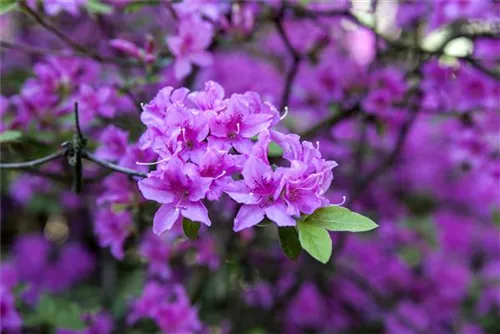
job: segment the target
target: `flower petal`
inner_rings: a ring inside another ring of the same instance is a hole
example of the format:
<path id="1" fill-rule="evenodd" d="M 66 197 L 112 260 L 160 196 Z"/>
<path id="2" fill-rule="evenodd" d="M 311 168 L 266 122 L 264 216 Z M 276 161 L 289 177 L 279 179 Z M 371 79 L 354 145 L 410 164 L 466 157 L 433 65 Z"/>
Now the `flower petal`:
<path id="1" fill-rule="evenodd" d="M 280 201 L 281 202 L 277 202 L 270 206 L 265 209 L 265 213 L 268 218 L 273 221 L 279 226 L 294 226 L 296 225 L 296 221 L 290 216 L 286 213 L 287 209 L 284 203 Z"/>
<path id="2" fill-rule="evenodd" d="M 163 204 L 158 210 L 155 214 L 153 222 L 153 232 L 158 235 L 159 235 L 168 230 L 172 228 L 173 224 L 177 221 L 180 216 L 180 211 L 172 204 Z"/>
<path id="3" fill-rule="evenodd" d="M 182 215 L 187 218 L 193 221 L 202 223 L 210 227 L 211 223 L 211 222 L 208 216 L 208 212 L 207 209 L 201 201 L 197 201 L 199 202 L 190 202 L 186 204 L 184 209 L 182 209 Z"/>
<path id="4" fill-rule="evenodd" d="M 147 199 L 159 202 L 160 203 L 171 203 L 174 199 L 174 194 L 163 187 L 162 181 L 158 178 L 154 177 L 155 178 L 146 178 L 138 182 L 138 186 L 143 196 Z"/>
<path id="5" fill-rule="evenodd" d="M 233 231 L 238 232 L 243 229 L 251 227 L 256 225 L 264 219 L 264 210 L 260 206 L 256 205 L 243 205 L 240 209 L 234 221 L 234 226 Z"/>

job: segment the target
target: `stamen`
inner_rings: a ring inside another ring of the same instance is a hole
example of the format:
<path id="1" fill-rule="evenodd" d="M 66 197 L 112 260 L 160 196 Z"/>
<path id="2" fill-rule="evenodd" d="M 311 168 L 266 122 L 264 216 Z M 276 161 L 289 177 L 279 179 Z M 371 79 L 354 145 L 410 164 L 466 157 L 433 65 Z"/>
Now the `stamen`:
<path id="1" fill-rule="evenodd" d="M 155 165 L 160 163 L 169 161 L 172 158 L 170 157 L 154 162 L 136 162 L 137 165 L 142 165 L 146 166 Z"/>
<path id="2" fill-rule="evenodd" d="M 318 141 L 316 141 L 317 150 L 319 151 L 320 147 L 320 142 Z"/>
<path id="3" fill-rule="evenodd" d="M 340 206 L 346 203 L 346 196 L 343 196 L 342 202 L 341 202 L 337 204 L 333 204 L 333 205 Z"/>
<path id="4" fill-rule="evenodd" d="M 236 133 L 239 134 L 240 130 L 240 123 L 236 123 L 237 130 Z"/>
<path id="5" fill-rule="evenodd" d="M 226 172 L 224 169 L 221 174 L 214 178 L 217 179 L 223 177 L 226 173 Z"/>
<path id="6" fill-rule="evenodd" d="M 185 132 L 186 134 L 186 130 L 185 128 L 181 128 L 181 132 L 183 137 L 184 142 L 187 142 Z"/>
<path id="7" fill-rule="evenodd" d="M 287 115 L 289 110 L 287 106 L 285 106 L 284 109 L 284 113 L 280 118 L 280 120 L 283 120 Z"/>

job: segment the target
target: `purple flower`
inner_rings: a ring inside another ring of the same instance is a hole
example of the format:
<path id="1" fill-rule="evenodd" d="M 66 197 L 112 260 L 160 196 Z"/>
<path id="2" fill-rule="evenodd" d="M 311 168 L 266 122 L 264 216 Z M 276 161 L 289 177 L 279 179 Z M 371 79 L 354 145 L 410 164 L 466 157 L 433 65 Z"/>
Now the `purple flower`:
<path id="1" fill-rule="evenodd" d="M 201 331 L 201 323 L 199 319 L 197 310 L 191 306 L 187 293 L 183 287 L 179 284 L 174 285 L 167 298 L 167 300 L 160 304 L 154 315 L 156 322 L 162 331 L 166 333 L 186 333 Z"/>
<path id="2" fill-rule="evenodd" d="M 2 262 L 0 266 L 0 285 L 1 285 L 9 289 L 13 287 L 19 283 L 18 271 L 15 264 L 10 262 Z"/>
<path id="3" fill-rule="evenodd" d="M 124 155 L 127 148 L 128 136 L 128 132 L 116 127 L 112 125 L 108 125 L 102 132 L 99 139 L 101 144 L 95 153 L 99 157 L 106 160 L 114 161 L 120 159 Z"/>
<path id="4" fill-rule="evenodd" d="M 123 52 L 131 57 L 144 62 L 146 64 L 152 64 L 156 60 L 156 56 L 154 52 L 155 47 L 151 37 L 147 36 L 149 37 L 146 42 L 145 49 L 139 47 L 135 44 L 129 41 L 122 39 L 113 39 L 109 41 L 110 46 L 114 48 Z"/>
<path id="5" fill-rule="evenodd" d="M 302 284 L 299 291 L 292 300 L 288 308 L 286 315 L 287 320 L 291 325 L 306 328 L 321 328 L 326 318 L 326 306 L 322 296 L 315 285 L 309 282 L 307 282 Z"/>
<path id="6" fill-rule="evenodd" d="M 211 65 L 212 61 L 212 56 L 206 50 L 209 46 L 212 40 L 214 33 L 212 24 L 204 21 L 197 14 L 187 18 L 183 18 L 179 25 L 177 36 L 167 37 L 167 43 L 169 48 L 176 58 L 174 65 L 176 79 L 181 79 L 185 77 L 191 72 L 193 63 L 199 66 L 204 67 Z"/>
<path id="7" fill-rule="evenodd" d="M 265 215 L 279 226 L 293 226 L 297 223 L 287 212 L 286 205 L 280 195 L 282 188 L 281 181 L 283 174 L 277 171 L 273 171 L 271 167 L 264 161 L 251 155 L 246 162 L 242 172 L 244 180 L 235 182 L 227 187 L 226 193 L 237 202 L 244 204 L 240 209 L 234 221 L 234 231 L 237 232 L 256 225 L 263 220 Z"/>
<path id="8" fill-rule="evenodd" d="M 222 194 L 226 186 L 233 181 L 231 177 L 232 173 L 238 169 L 236 165 L 235 158 L 227 152 L 222 150 L 218 150 L 214 148 L 209 148 L 199 162 L 199 172 L 202 177 L 212 178 L 212 182 L 206 196 L 210 200 L 218 200 Z"/>
<path id="9" fill-rule="evenodd" d="M 81 119 L 80 120 L 82 124 L 87 126 L 93 120 L 96 115 L 108 118 L 113 118 L 116 114 L 117 110 L 115 101 L 115 91 L 110 87 L 104 86 L 97 89 L 92 88 L 89 84 L 84 84 L 80 87 L 78 99 Z"/>
<path id="10" fill-rule="evenodd" d="M 127 323 L 132 324 L 136 322 L 140 319 L 145 317 L 152 318 L 156 313 L 156 311 L 160 304 L 166 300 L 168 295 L 168 292 L 163 285 L 155 281 L 148 281 L 145 285 L 142 292 L 141 296 L 133 303 L 132 310 L 127 318 Z"/>
<path id="11" fill-rule="evenodd" d="M 98 196 L 96 201 L 98 205 L 109 204 L 126 204 L 130 203 L 133 195 L 137 192 L 137 188 L 135 182 L 131 182 L 125 174 L 116 173 L 107 177 L 104 181 L 104 191 Z"/>
<path id="12" fill-rule="evenodd" d="M 7 287 L 0 283 L 0 331 L 8 333 L 11 332 L 16 332 L 21 330 L 22 323 L 22 319 L 16 309 L 15 299 L 11 292 L 9 291 Z"/>
<path id="13" fill-rule="evenodd" d="M 198 317 L 196 309 L 191 306 L 189 299 L 185 290 L 181 285 L 177 284 L 169 286 L 160 284 L 155 281 L 149 281 L 145 286 L 142 295 L 134 302 L 132 311 L 126 320 L 131 324 L 142 318 L 152 318 L 164 333 L 187 333 L 196 332 L 201 329 L 201 323 Z"/>
<path id="14" fill-rule="evenodd" d="M 176 233 L 170 233 L 159 236 L 148 231 L 143 238 L 139 246 L 139 253 L 144 259 L 148 261 L 149 267 L 149 274 L 158 276 L 161 278 L 166 279 L 170 277 L 171 271 L 170 267 L 168 263 L 173 251 L 172 248 L 172 244 L 176 237 Z"/>
<path id="15" fill-rule="evenodd" d="M 202 201 L 205 196 L 213 179 L 200 176 L 194 164 L 188 163 L 183 164 L 178 158 L 173 158 L 164 165 L 160 165 L 158 170 L 150 173 L 146 179 L 139 181 L 139 188 L 145 198 L 163 204 L 155 214 L 153 230 L 156 234 L 160 234 L 171 228 L 176 221 L 182 216 L 209 226 L 211 225 L 207 210 Z"/>
<path id="16" fill-rule="evenodd" d="M 218 112 L 225 109 L 225 105 L 223 101 L 225 93 L 223 87 L 217 83 L 213 81 L 206 82 L 204 87 L 204 91 L 191 92 L 188 96 L 188 98 L 195 103 L 196 107 L 201 110 L 208 111 L 214 111 Z"/>
<path id="17" fill-rule="evenodd" d="M 214 117 L 210 119 L 210 129 L 214 142 L 221 144 L 224 148 L 228 149 L 232 146 L 240 152 L 246 154 L 250 153 L 252 143 L 250 139 L 270 127 L 274 116 L 270 108 L 268 113 L 257 110 L 255 100 L 250 100 L 247 96 L 239 94 L 233 94 L 227 102 L 226 108 Z"/>
<path id="18" fill-rule="evenodd" d="M 17 239 L 14 245 L 13 251 L 15 258 L 15 264 L 19 274 L 19 278 L 22 280 L 37 280 L 41 278 L 48 263 L 48 258 L 51 247 L 50 243 L 40 235 L 26 235 Z M 37 256 L 32 256 L 32 254 L 37 254 Z"/>
<path id="19" fill-rule="evenodd" d="M 170 86 L 168 86 L 161 89 L 154 98 L 150 102 L 143 106 L 143 110 L 144 110 L 141 114 L 141 120 L 145 125 L 149 127 L 154 126 L 160 126 L 163 122 L 166 113 L 168 108 L 173 104 L 183 104 L 184 101 L 189 91 L 187 88 L 183 88 L 175 89 Z"/>
<path id="20" fill-rule="evenodd" d="M 97 212 L 94 230 L 98 237 L 101 247 L 105 247 L 109 246 L 114 257 L 120 260 L 124 258 L 123 248 L 123 244 L 130 232 L 130 228 L 132 225 L 132 218 L 129 212 L 125 211 L 117 214 L 110 209 L 102 209 Z"/>

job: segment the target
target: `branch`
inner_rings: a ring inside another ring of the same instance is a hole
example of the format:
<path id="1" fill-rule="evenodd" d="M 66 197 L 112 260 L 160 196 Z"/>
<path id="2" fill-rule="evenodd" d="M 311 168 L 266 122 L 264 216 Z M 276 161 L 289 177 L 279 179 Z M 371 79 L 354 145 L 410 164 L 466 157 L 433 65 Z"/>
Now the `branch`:
<path id="1" fill-rule="evenodd" d="M 285 82 L 281 99 L 279 107 L 279 110 L 282 110 L 288 105 L 292 87 L 294 81 L 297 74 L 300 63 L 302 56 L 293 46 L 290 41 L 283 26 L 283 22 L 282 21 L 284 12 L 283 13 L 283 7 L 279 14 L 274 18 L 274 23 L 283 42 L 288 52 L 292 58 L 292 64 L 287 73 L 285 77 Z"/>
<path id="2" fill-rule="evenodd" d="M 374 181 L 395 163 L 403 148 L 407 137 L 414 122 L 418 112 L 418 108 L 411 113 L 411 114 L 408 120 L 402 127 L 399 134 L 393 149 L 389 155 L 374 169 L 360 182 L 356 185 L 349 199 L 349 205 L 353 203 L 362 192 L 364 190 Z"/>
<path id="3" fill-rule="evenodd" d="M 397 49 L 412 51 L 429 57 L 446 55 L 443 50 L 450 41 L 460 37 L 464 37 L 473 39 L 478 38 L 497 38 L 499 34 L 491 33 L 486 33 L 472 34 L 465 32 L 454 33 L 445 41 L 441 47 L 434 51 L 428 51 L 423 49 L 417 45 L 412 45 L 396 40 L 392 40 L 379 33 L 372 27 L 368 26 L 360 21 L 350 10 L 329 10 L 325 11 L 311 10 L 295 5 L 287 4 L 287 8 L 293 11 L 297 17 L 302 18 L 318 19 L 320 17 L 329 17 L 344 16 L 352 21 L 356 24 L 373 32 L 378 39 L 381 39 L 390 46 Z M 469 55 L 464 57 L 457 57 L 458 60 L 463 60 L 481 72 L 497 81 L 500 81 L 500 73 L 496 71 L 486 68 L 475 59 Z"/>
<path id="4" fill-rule="evenodd" d="M 66 50 L 54 50 L 34 47 L 27 45 L 14 43 L 7 41 L 2 40 L 0 43 L 0 47 L 17 51 L 29 54 L 45 56 L 48 54 L 51 54 L 61 56 L 80 56 L 85 54 L 79 53 L 75 54 L 71 54 Z"/>
<path id="5" fill-rule="evenodd" d="M 140 172 L 127 168 L 119 166 L 107 161 L 103 160 L 100 159 L 91 153 L 86 150 L 82 152 L 82 158 L 93 162 L 105 168 L 121 173 L 131 176 L 139 177 L 141 178 L 145 178 L 147 177 L 147 173 Z"/>
<path id="6" fill-rule="evenodd" d="M 66 148 L 62 150 L 49 155 L 42 158 L 30 161 L 25 162 L 11 163 L 0 163 L 0 169 L 18 169 L 31 168 L 40 165 L 42 165 L 51 161 L 59 159 L 65 157 L 68 152 L 68 148 Z"/>
<path id="7" fill-rule="evenodd" d="M 104 57 L 100 55 L 95 51 L 90 49 L 86 46 L 84 46 L 75 41 L 58 29 L 46 20 L 40 15 L 25 4 L 21 2 L 20 7 L 35 21 L 48 31 L 55 35 L 57 38 L 69 46 L 74 50 L 81 54 L 86 55 L 99 62 L 106 63 L 111 63 L 115 64 L 119 63 L 123 65 L 128 65 L 137 66 L 141 64 L 135 62 L 131 62 L 125 59 L 112 57 Z"/>
<path id="8" fill-rule="evenodd" d="M 301 138 L 306 139 L 310 139 L 317 135 L 321 131 L 325 129 L 330 128 L 341 122 L 354 116 L 359 112 L 359 106 L 357 105 L 352 108 L 340 113 L 336 113 L 329 118 L 319 123 L 313 127 L 301 134 Z"/>

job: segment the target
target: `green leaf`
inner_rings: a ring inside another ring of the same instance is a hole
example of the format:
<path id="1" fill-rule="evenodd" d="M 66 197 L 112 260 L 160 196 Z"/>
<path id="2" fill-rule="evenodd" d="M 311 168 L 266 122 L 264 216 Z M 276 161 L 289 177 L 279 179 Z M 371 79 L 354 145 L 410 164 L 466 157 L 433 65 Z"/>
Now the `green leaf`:
<path id="1" fill-rule="evenodd" d="M 297 231 L 294 227 L 279 227 L 278 230 L 280 243 L 284 253 L 290 260 L 296 261 L 300 255 L 301 249 L 301 245 L 299 241 L 299 237 Z"/>
<path id="2" fill-rule="evenodd" d="M 160 4 L 161 3 L 157 0 L 148 0 L 150 1 L 145 0 L 147 1 L 137 2 L 132 2 L 128 4 L 124 7 L 124 12 L 128 14 L 131 13 L 135 12 L 139 10 L 140 10 L 146 6 L 155 6 Z"/>
<path id="3" fill-rule="evenodd" d="M 7 13 L 17 8 L 17 0 L 0 0 L 0 15 L 6 14 Z"/>
<path id="4" fill-rule="evenodd" d="M 328 230 L 335 231 L 362 232 L 372 230 L 379 226 L 370 219 L 357 213 L 351 211 L 346 208 L 338 206 L 329 206 L 317 210 L 312 214 L 306 217 L 304 221 L 305 223 L 316 226 L 325 228 Z"/>
<path id="5" fill-rule="evenodd" d="M 61 309 L 57 310 L 55 318 L 55 326 L 58 328 L 72 330 L 81 330 L 85 328 L 85 323 L 82 321 L 81 316 L 83 312 L 79 308 L 76 304 L 73 303 Z"/>
<path id="6" fill-rule="evenodd" d="M 185 234 L 188 238 L 192 240 L 196 240 L 198 238 L 198 234 L 200 227 L 200 223 L 198 222 L 191 221 L 190 219 L 184 218 L 183 221 L 183 229 Z"/>
<path id="7" fill-rule="evenodd" d="M 330 258 L 332 251 L 332 242 L 328 231 L 324 228 L 300 221 L 297 223 L 299 235 L 299 240 L 302 247 L 305 250 L 313 257 L 324 264 L 327 263 Z"/>
<path id="8" fill-rule="evenodd" d="M 281 157 L 283 154 L 283 148 L 274 142 L 271 141 L 268 148 L 268 156 L 271 157 Z"/>
<path id="9" fill-rule="evenodd" d="M 86 327 L 81 318 L 83 312 L 77 304 L 68 300 L 58 297 L 43 295 L 40 299 L 35 309 L 35 313 L 29 316 L 30 323 L 35 324 L 47 324 L 59 328 L 74 330 L 80 330 Z"/>
<path id="10" fill-rule="evenodd" d="M 22 137 L 22 131 L 12 130 L 11 131 L 7 131 L 0 133 L 0 143 L 3 143 L 15 141 Z"/>
<path id="11" fill-rule="evenodd" d="M 97 14 L 109 14 L 113 13 L 113 7 L 109 5 L 105 4 L 98 0 L 91 0 L 87 2 L 87 10 L 92 13 Z"/>

